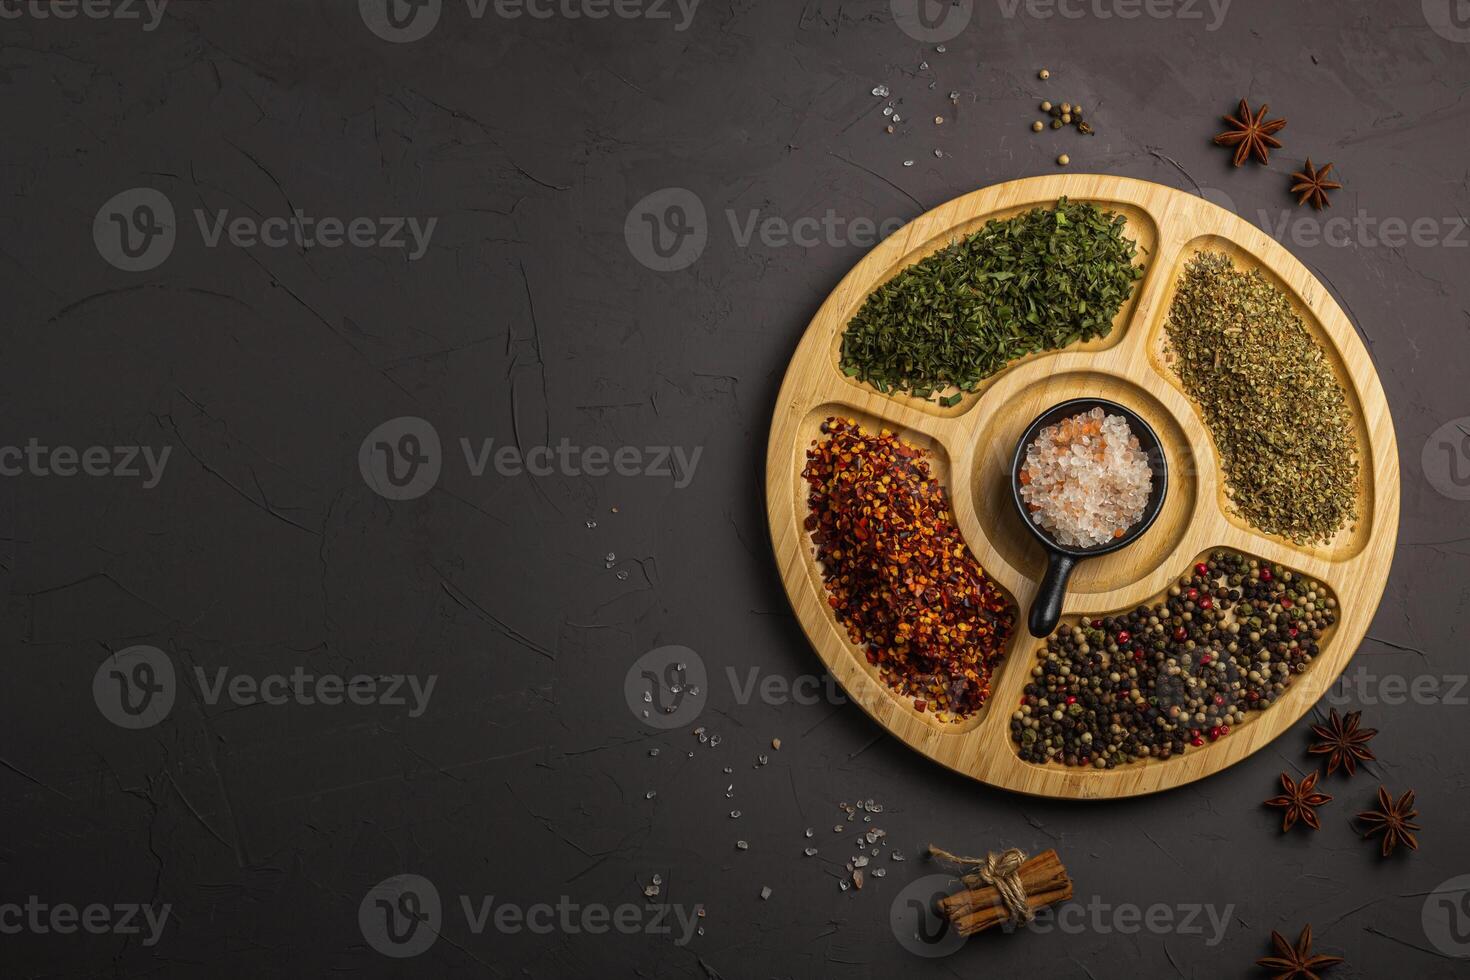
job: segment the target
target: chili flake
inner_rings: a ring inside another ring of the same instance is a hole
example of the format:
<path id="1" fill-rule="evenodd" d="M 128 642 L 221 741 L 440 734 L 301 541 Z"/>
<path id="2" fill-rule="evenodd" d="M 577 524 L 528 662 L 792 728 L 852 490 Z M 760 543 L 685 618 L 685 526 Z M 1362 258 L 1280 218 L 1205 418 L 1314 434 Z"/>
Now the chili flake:
<path id="1" fill-rule="evenodd" d="M 810 485 L 805 526 L 815 545 L 831 607 L 850 637 L 896 693 L 940 718 L 958 721 L 979 709 L 989 696 L 992 672 L 1001 659 L 1016 618 L 1015 608 L 970 552 L 954 522 L 945 490 L 931 474 L 927 451 L 907 443 L 885 429 L 873 436 L 854 420 L 833 417 L 822 423 L 823 440 L 814 441 L 802 475 Z"/>

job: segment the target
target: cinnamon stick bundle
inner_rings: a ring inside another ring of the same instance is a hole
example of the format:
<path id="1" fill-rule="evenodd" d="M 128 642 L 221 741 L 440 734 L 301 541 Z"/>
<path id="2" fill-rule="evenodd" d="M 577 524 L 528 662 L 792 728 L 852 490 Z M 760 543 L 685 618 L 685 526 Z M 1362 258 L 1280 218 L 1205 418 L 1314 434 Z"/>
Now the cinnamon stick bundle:
<path id="1" fill-rule="evenodd" d="M 968 888 L 939 900 L 937 907 L 961 936 L 969 936 L 1006 921 L 1012 917 L 995 885 L 986 885 L 978 888 Z M 1028 859 L 1020 866 L 1018 873 L 1026 895 L 1026 903 L 1031 912 L 1073 898 L 1073 885 L 1055 850 L 1050 849 Z"/>

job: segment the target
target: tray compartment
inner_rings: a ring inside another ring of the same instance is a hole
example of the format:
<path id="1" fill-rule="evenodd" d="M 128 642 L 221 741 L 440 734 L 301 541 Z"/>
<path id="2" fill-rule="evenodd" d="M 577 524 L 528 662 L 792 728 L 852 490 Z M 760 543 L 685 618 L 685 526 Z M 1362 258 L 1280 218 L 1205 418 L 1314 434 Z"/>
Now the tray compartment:
<path id="1" fill-rule="evenodd" d="M 1189 241 L 1180 251 L 1168 272 L 1168 281 L 1149 332 L 1148 361 L 1151 368 L 1184 396 L 1209 445 L 1209 463 L 1217 473 L 1215 503 L 1223 517 L 1243 531 L 1278 543 L 1298 553 L 1339 563 L 1360 553 L 1370 540 L 1375 498 L 1374 452 L 1361 394 L 1339 350 L 1311 305 L 1329 299 L 1320 285 L 1313 285 L 1323 293 L 1319 296 L 1303 297 L 1268 265 L 1236 243 L 1219 235 L 1203 235 Z M 1234 509 L 1227 492 L 1225 475 L 1213 436 L 1199 409 L 1170 365 L 1166 326 L 1178 284 L 1188 262 L 1203 251 L 1218 251 L 1227 254 L 1238 270 L 1257 270 L 1289 299 L 1315 341 L 1322 348 L 1345 395 L 1354 420 L 1354 430 L 1358 448 L 1359 474 L 1356 523 L 1343 527 L 1331 541 L 1314 545 L 1301 545 L 1256 527 Z"/>
<path id="2" fill-rule="evenodd" d="M 1339 605 L 1334 623 L 1326 628 L 1318 642 L 1319 650 L 1303 673 L 1293 677 L 1281 699 L 1309 697 L 1312 704 L 1330 689 L 1339 672 L 1323 666 L 1330 658 L 1344 611 L 1336 592 L 1329 583 L 1287 565 L 1294 576 L 1316 582 L 1318 591 L 1324 591 Z M 1251 740 L 1256 727 L 1282 706 L 1279 701 L 1264 710 L 1246 712 L 1244 721 L 1232 726 L 1231 731 L 1217 740 L 1164 760 L 1150 758 L 1134 761 L 1097 774 L 1104 775 L 1168 766 L 1198 765 L 1198 758 L 1224 755 L 1231 739 Z M 1008 722 L 1003 735 L 1016 763 L 1028 769 L 1064 773 L 1090 773 L 1095 771 L 1082 767 L 1068 767 L 1056 762 L 1041 765 L 1021 759 Z M 1014 668 L 1029 674 L 1047 648 L 1047 640 L 1027 637 L 1029 641 L 1016 650 Z M 1058 629 L 1069 629 L 1091 620 L 1127 613 L 1134 607 L 1064 614 Z M 1265 562 L 1261 557 L 1239 549 L 1217 546 L 1200 552 L 1188 565 L 1207 560 L 1218 551 L 1227 551 Z M 1139 605 L 1152 606 L 1163 599 L 1169 591 L 1167 587 Z M 1007 710 L 1012 713 L 1019 706 L 1024 682 Z M 1187 565 L 1170 582 L 1171 588 L 1188 569 Z M 1210 767 L 1211 773 L 1224 765 Z"/>
<path id="3" fill-rule="evenodd" d="M 1100 352 L 1120 345 L 1132 329 L 1140 299 L 1156 273 L 1152 260 L 1158 249 L 1158 227 L 1150 213 L 1135 204 L 1105 197 L 1071 196 L 1069 200 L 1090 203 L 1102 210 L 1122 214 L 1127 222 L 1125 234 L 1133 238 L 1139 248 L 1135 263 L 1143 262 L 1145 271 L 1114 318 L 1112 329 L 1107 335 L 1054 350 L 1034 353 L 1017 359 L 979 385 L 975 391 L 963 396 L 957 404 L 946 409 L 931 398 L 926 400 L 900 393 L 881 394 L 864 382 L 847 376 L 841 368 L 841 342 L 846 326 L 874 288 L 947 245 L 983 228 L 989 221 L 1008 219 L 1037 207 L 1054 205 L 1058 197 L 1036 196 L 949 227 L 935 229 L 927 214 L 896 232 L 893 238 L 906 243 L 904 251 L 895 259 L 884 264 L 879 271 L 864 269 L 873 286 L 860 292 L 850 292 L 831 316 L 835 329 L 828 348 L 828 359 L 840 383 L 933 415 L 951 419 L 966 414 L 996 382 L 1020 366 L 1063 352 Z"/>
<path id="4" fill-rule="evenodd" d="M 801 560 L 810 593 L 818 598 L 827 633 L 845 653 L 844 664 L 828 664 L 839 681 L 847 683 L 844 674 L 859 673 L 882 695 L 871 711 L 885 725 L 889 714 L 905 715 L 921 722 L 935 734 L 954 735 L 969 733 L 985 722 L 999 689 L 1001 673 L 1018 648 L 1019 634 L 1026 631 L 1016 611 L 1017 624 L 1005 645 L 1006 655 L 993 671 L 991 696 L 979 710 L 959 721 L 938 721 L 931 711 L 919 712 L 908 698 L 899 695 L 883 681 L 876 667 L 868 663 L 865 652 L 850 641 L 846 630 L 827 603 L 822 574 L 809 533 L 801 530 Z M 812 409 L 804 418 L 799 429 L 801 437 L 800 465 L 793 472 L 796 527 L 802 528 L 809 511 L 807 504 L 808 485 L 801 475 L 807 448 L 822 438 L 821 425 L 829 417 L 837 416 L 856 420 L 863 428 L 876 432 L 887 429 L 905 441 L 928 451 L 930 471 L 950 497 L 952 520 L 954 516 L 954 484 L 949 454 L 939 441 L 921 431 L 905 427 L 871 413 L 858 410 L 843 402 L 829 402 Z M 1013 595 L 997 577 L 997 586 L 1013 608 L 1020 609 Z M 961 535 L 984 568 L 982 554 L 961 531 Z M 872 699 L 857 698 L 865 707 Z"/>
<path id="5" fill-rule="evenodd" d="M 1071 576 L 1068 593 L 1084 603 L 1086 595 L 1109 592 L 1150 575 L 1180 546 L 1198 514 L 1198 461 L 1190 441 L 1169 410 L 1145 389 L 1129 379 L 1096 371 L 1080 370 L 1051 375 L 1020 390 L 1003 402 L 990 401 L 975 444 L 969 487 L 976 513 L 986 517 L 985 534 L 1001 558 L 1035 584 L 1046 570 L 1046 553 L 1026 527 L 1011 500 L 1011 463 L 1015 445 L 1033 419 L 1052 405 L 1077 397 L 1096 397 L 1118 402 L 1136 411 L 1158 433 L 1168 460 L 1169 490 L 1160 516 L 1145 534 L 1126 548 L 1080 563 Z"/>

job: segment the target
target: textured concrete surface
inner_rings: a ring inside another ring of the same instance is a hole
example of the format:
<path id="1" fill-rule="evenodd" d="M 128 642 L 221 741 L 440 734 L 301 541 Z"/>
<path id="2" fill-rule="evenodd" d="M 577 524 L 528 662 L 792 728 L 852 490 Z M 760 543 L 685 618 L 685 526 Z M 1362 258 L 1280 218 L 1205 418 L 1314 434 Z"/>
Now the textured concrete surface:
<path id="1" fill-rule="evenodd" d="M 36 451 L 0 458 L 0 577 L 4 584 L 0 906 L 0 957 L 9 976 L 103 976 L 1250 977 L 1270 933 L 1315 925 L 1319 947 L 1348 958 L 1330 977 L 1470 976 L 1470 905 L 1430 892 L 1470 868 L 1463 649 L 1470 556 L 1466 131 L 1470 14 L 1458 0 L 1358 3 L 966 2 L 913 19 L 905 2 L 697 3 L 564 4 L 542 18 L 451 0 L 385 18 L 382 0 L 177 0 L 163 9 L 0 4 L 0 306 L 5 312 L 3 446 Z M 912 754 L 813 677 L 819 664 L 789 613 L 768 548 L 760 486 L 769 413 L 785 364 L 810 314 L 882 226 L 994 181 L 1047 172 L 1065 148 L 1075 170 L 1125 174 L 1203 193 L 1268 226 L 1329 285 L 1368 341 L 1395 416 L 1404 476 L 1400 544 L 1381 608 L 1339 703 L 1363 707 L 1380 761 L 1351 781 L 1333 777 L 1321 832 L 1281 835 L 1264 800 L 1281 770 L 1305 771 L 1306 722 L 1230 772 L 1158 797 L 1089 807 L 1021 798 L 966 781 Z M 1078 912 L 1036 935 L 986 935 L 961 948 L 914 939 L 904 888 L 934 872 L 917 854 L 930 839 L 958 849 L 1057 847 L 1078 883 Z M 1379 783 L 1419 790 L 1423 849 L 1384 862 L 1349 824 Z M 640 656 L 673 645 L 643 663 L 702 665 L 707 677 L 670 729 L 646 724 L 624 698 Z M 1235 170 L 1208 138 L 1242 95 L 1291 120 L 1270 167 Z M 838 804 L 874 798 L 887 839 L 862 892 L 838 890 L 841 865 L 855 849 Z M 1341 175 L 1329 236 L 1286 195 L 1287 176 L 1308 153 Z M 1085 103 L 1098 135 L 1029 133 L 1041 96 Z M 292 213 L 371 221 L 335 247 L 278 237 Z M 327 675 L 326 705 L 270 678 Z M 879 83 L 900 100 L 897 133 L 884 134 Z M 381 480 L 386 459 L 400 460 L 403 488 Z M 667 225 L 655 252 L 643 213 Z"/>

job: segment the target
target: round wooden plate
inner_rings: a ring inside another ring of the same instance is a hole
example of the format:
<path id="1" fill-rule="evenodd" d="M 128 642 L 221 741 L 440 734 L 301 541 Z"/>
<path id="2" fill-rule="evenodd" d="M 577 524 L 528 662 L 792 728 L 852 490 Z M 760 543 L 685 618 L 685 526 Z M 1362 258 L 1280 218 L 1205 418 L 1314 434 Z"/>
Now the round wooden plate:
<path id="1" fill-rule="evenodd" d="M 860 706 L 901 741 L 938 762 L 986 783 L 1029 794 L 1073 798 L 1109 798 L 1146 794 L 1188 783 L 1234 764 L 1262 747 L 1298 720 L 1339 676 L 1364 636 L 1382 594 L 1395 547 L 1400 493 L 1396 442 L 1388 407 L 1372 363 L 1349 321 L 1324 287 L 1282 246 L 1236 215 L 1193 195 L 1161 185 L 1103 174 L 1025 178 L 978 190 L 929 211 L 880 243 L 842 280 L 811 321 L 788 367 L 774 414 L 767 456 L 766 489 L 773 546 L 794 611 L 827 669 Z M 1340 618 L 1324 636 L 1320 653 L 1277 703 L 1214 742 L 1167 760 L 1147 760 L 1107 771 L 1021 762 L 1010 739 L 1009 721 L 1043 642 L 1026 635 L 1025 614 L 1046 564 L 1042 550 L 1026 531 L 1010 497 L 1008 468 L 1014 444 L 1031 418 L 1055 403 L 1083 395 L 1110 399 L 1132 407 L 1158 431 L 1171 461 L 1171 491 L 1156 524 L 1129 548 L 1082 563 L 1072 577 L 1063 624 L 1129 609 L 1158 597 L 1203 554 L 1222 546 L 1279 563 L 1326 584 L 1339 600 Z M 833 414 L 855 418 L 933 450 L 932 470 L 948 489 L 959 527 L 982 566 L 1009 594 L 1018 607 L 1018 623 L 984 709 L 960 723 L 943 723 L 892 693 L 839 626 L 827 602 L 811 541 L 801 525 L 808 508 L 801 470 L 822 421 Z M 906 396 L 883 395 L 844 374 L 838 365 L 841 332 L 870 292 L 893 274 L 989 221 L 1055 203 L 1062 196 L 1123 214 L 1146 269 L 1107 337 L 1017 361 L 950 409 Z M 1204 248 L 1226 251 L 1239 268 L 1257 268 L 1286 292 L 1326 350 L 1354 411 L 1360 454 L 1359 522 L 1325 545 L 1306 548 L 1256 530 L 1229 509 L 1212 437 L 1166 363 L 1163 325 L 1186 260 Z"/>

